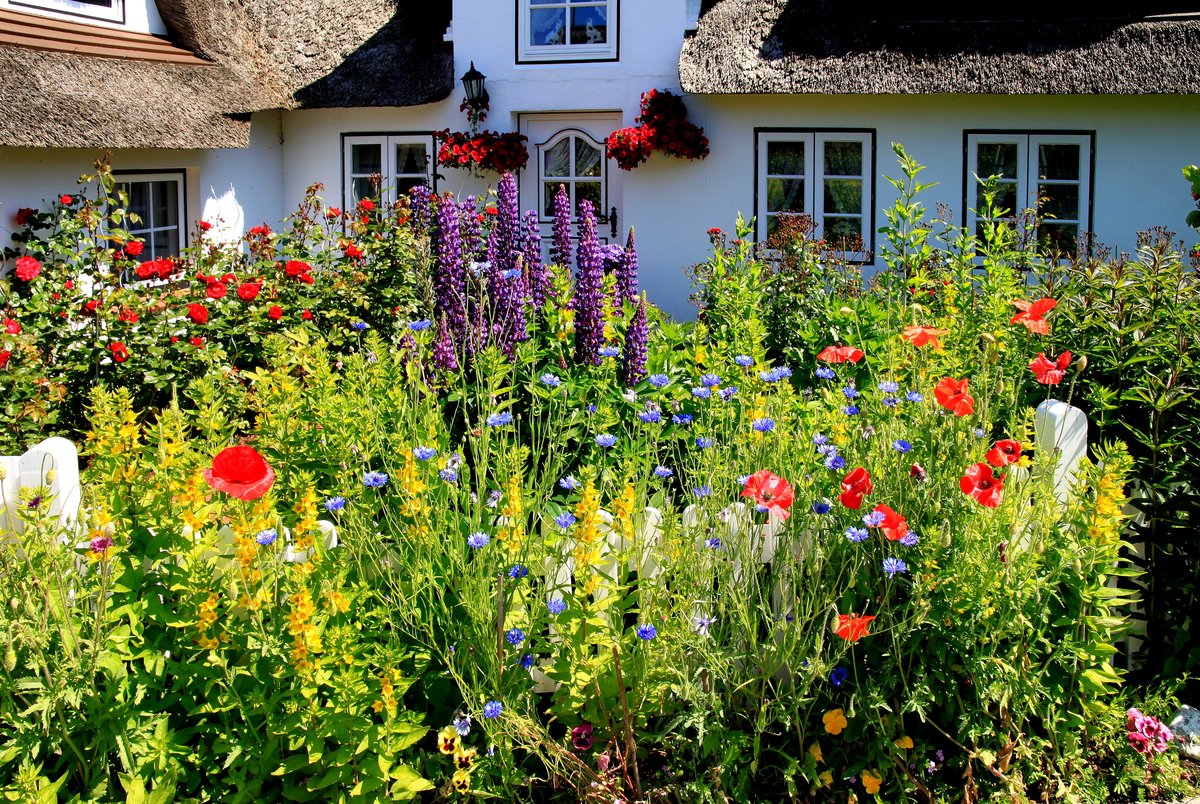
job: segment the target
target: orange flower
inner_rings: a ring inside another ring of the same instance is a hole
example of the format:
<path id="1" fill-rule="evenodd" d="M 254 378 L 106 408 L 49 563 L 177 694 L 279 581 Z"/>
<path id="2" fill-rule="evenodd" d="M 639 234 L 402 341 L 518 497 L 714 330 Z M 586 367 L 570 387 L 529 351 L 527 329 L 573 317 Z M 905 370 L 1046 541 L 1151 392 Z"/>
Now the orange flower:
<path id="1" fill-rule="evenodd" d="M 1021 311 L 1010 320 L 1011 324 L 1021 323 L 1032 333 L 1045 335 L 1049 334 L 1049 323 L 1044 319 L 1043 315 L 1056 307 L 1057 302 L 1050 298 L 1043 298 L 1034 302 L 1014 301 L 1013 304 Z"/>
<path id="2" fill-rule="evenodd" d="M 861 779 L 866 793 L 874 795 L 879 791 L 882 781 L 882 777 L 877 770 L 864 770 L 861 775 Z"/>
<path id="3" fill-rule="evenodd" d="M 969 379 L 956 380 L 948 377 L 942 379 L 935 387 L 935 397 L 940 405 L 961 417 L 971 414 L 974 410 L 974 398 L 968 393 Z"/>
<path id="4" fill-rule="evenodd" d="M 930 344 L 936 349 L 940 349 L 941 345 L 938 336 L 946 333 L 947 330 L 923 326 L 910 326 L 905 328 L 901 336 L 902 339 L 911 343 L 916 347 L 920 348 Z"/>
<path id="5" fill-rule="evenodd" d="M 786 480 L 764 469 L 755 472 L 747 481 L 740 496 L 753 498 L 758 506 L 767 510 L 772 518 L 784 521 L 790 516 L 790 508 L 794 500 L 793 489 Z"/>
<path id="6" fill-rule="evenodd" d="M 835 632 L 838 636 L 852 643 L 857 641 L 861 638 L 869 635 L 868 624 L 876 618 L 872 615 L 859 616 L 854 614 L 838 614 Z"/>
<path id="7" fill-rule="evenodd" d="M 864 353 L 860 350 L 856 348 L 848 346 L 828 346 L 817 355 L 817 359 L 824 362 L 838 364 L 848 362 L 856 363 L 864 357 Z"/>
<path id="8" fill-rule="evenodd" d="M 838 708 L 825 713 L 822 718 L 826 732 L 832 735 L 839 735 L 848 725 L 848 721 L 842 709 Z"/>
<path id="9" fill-rule="evenodd" d="M 1037 382 L 1048 385 L 1060 383 L 1064 376 L 1072 358 L 1071 351 L 1065 351 L 1052 361 L 1047 358 L 1044 353 L 1039 353 L 1029 366 L 1035 375 Z"/>

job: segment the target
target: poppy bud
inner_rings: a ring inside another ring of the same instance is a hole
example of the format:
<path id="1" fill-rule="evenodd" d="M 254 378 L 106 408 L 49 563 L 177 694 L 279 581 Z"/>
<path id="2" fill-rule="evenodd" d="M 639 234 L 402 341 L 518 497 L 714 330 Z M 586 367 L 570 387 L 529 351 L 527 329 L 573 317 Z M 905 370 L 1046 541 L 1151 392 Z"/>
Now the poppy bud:
<path id="1" fill-rule="evenodd" d="M 1075 368 L 1077 372 L 1082 373 L 1086 368 L 1088 364 L 1088 359 L 1085 355 L 1081 355 L 1078 359 L 1075 364 Z"/>
<path id="2" fill-rule="evenodd" d="M 843 307 L 838 311 L 842 314 L 847 315 L 854 315 L 855 311 L 848 307 Z"/>

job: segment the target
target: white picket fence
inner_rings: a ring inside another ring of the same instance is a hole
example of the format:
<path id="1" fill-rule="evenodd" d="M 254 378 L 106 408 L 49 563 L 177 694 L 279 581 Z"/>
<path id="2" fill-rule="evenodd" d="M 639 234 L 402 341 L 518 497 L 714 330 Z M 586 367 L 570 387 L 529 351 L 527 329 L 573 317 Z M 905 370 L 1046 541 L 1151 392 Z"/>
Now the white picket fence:
<path id="1" fill-rule="evenodd" d="M 33 489 L 44 487 L 50 500 L 50 514 L 58 518 L 60 526 L 68 532 L 74 528 L 82 501 L 78 455 L 78 451 L 72 442 L 64 438 L 54 437 L 44 440 L 20 456 L 0 456 L 0 541 L 13 538 L 24 531 L 24 523 L 18 512 L 20 505 L 19 493 L 22 488 Z"/>

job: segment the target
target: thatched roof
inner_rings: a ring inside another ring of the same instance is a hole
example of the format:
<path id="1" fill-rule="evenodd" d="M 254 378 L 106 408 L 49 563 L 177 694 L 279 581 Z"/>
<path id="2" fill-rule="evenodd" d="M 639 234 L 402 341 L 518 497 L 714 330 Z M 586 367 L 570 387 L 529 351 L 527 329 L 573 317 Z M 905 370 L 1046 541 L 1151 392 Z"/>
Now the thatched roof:
<path id="1" fill-rule="evenodd" d="M 1175 14 L 1133 20 L 1079 16 L 1077 8 L 1053 3 L 1035 19 L 971 19 L 969 14 L 957 14 L 955 19 L 913 19 L 889 14 L 883 4 L 850 6 L 833 0 L 708 0 L 696 33 L 686 41 L 680 57 L 681 85 L 686 92 L 722 94 L 745 93 L 888 94 L 933 93 L 1044 94 L 1200 94 L 1200 14 Z M 1200 9 L 1197 0 L 1172 3 L 1167 10 Z"/>

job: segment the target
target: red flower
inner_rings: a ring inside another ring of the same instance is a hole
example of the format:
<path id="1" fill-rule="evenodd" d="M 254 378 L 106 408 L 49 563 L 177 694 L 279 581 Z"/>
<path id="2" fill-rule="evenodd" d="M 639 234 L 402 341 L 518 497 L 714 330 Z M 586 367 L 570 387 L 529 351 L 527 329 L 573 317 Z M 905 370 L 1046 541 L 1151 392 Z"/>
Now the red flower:
<path id="1" fill-rule="evenodd" d="M 298 281 L 299 281 L 305 284 L 312 285 L 314 282 L 313 278 L 311 274 L 306 273 L 298 276 Z"/>
<path id="2" fill-rule="evenodd" d="M 82 308 L 83 315 L 98 315 L 99 301 L 95 299 L 89 299 L 83 303 Z"/>
<path id="3" fill-rule="evenodd" d="M 15 214 L 14 218 L 15 222 L 18 226 L 26 226 L 36 221 L 37 211 L 31 208 L 19 208 Z"/>
<path id="4" fill-rule="evenodd" d="M 170 339 L 170 343 L 174 344 L 178 342 L 179 338 L 176 336 L 171 336 Z"/>
<path id="5" fill-rule="evenodd" d="M 1022 447 L 1020 443 L 1014 440 L 1001 440 L 996 442 L 992 449 L 987 452 L 985 457 L 988 463 L 996 467 L 1001 467 L 1019 462 L 1022 452 Z"/>
<path id="6" fill-rule="evenodd" d="M 864 496 L 873 492 L 874 488 L 870 475 L 864 467 L 857 467 L 846 475 L 841 482 L 842 492 L 838 500 L 847 508 L 857 509 L 861 506 Z"/>
<path id="7" fill-rule="evenodd" d="M 205 341 L 203 337 L 192 337 L 189 342 L 195 347 L 202 350 L 205 346 Z"/>
<path id="8" fill-rule="evenodd" d="M 5 368 L 11 356 L 11 352 L 7 350 L 0 350 L 0 369 Z"/>
<path id="9" fill-rule="evenodd" d="M 37 277 L 41 272 L 41 265 L 39 261 L 33 257 L 29 256 L 22 256 L 16 260 L 15 274 L 18 279 L 27 282 L 31 281 Z"/>
<path id="10" fill-rule="evenodd" d="M 258 296 L 263 284 L 261 281 L 254 283 L 244 283 L 240 285 L 237 291 L 238 297 L 245 301 L 252 301 Z"/>
<path id="11" fill-rule="evenodd" d="M 314 316 L 310 310 L 306 309 L 302 311 L 301 316 L 302 320 L 309 321 L 313 320 Z"/>
<path id="12" fill-rule="evenodd" d="M 794 501 L 793 489 L 785 479 L 764 469 L 755 472 L 747 481 L 740 496 L 753 498 L 759 507 L 766 508 L 772 518 L 786 520 L 790 515 L 789 509 Z"/>
<path id="13" fill-rule="evenodd" d="M 346 257 L 353 259 L 361 259 L 364 255 L 362 251 L 353 243 L 346 243 L 343 247 L 343 251 Z"/>
<path id="14" fill-rule="evenodd" d="M 901 336 L 902 339 L 911 343 L 916 347 L 920 348 L 930 344 L 936 349 L 940 349 L 941 345 L 938 336 L 944 334 L 947 330 L 923 326 L 910 326 L 905 328 Z"/>
<path id="15" fill-rule="evenodd" d="M 968 393 L 969 377 L 959 381 L 948 377 L 942 379 L 935 387 L 935 396 L 939 404 L 956 415 L 961 417 L 971 414 L 974 410 L 974 398 Z"/>
<path id="16" fill-rule="evenodd" d="M 135 270 L 135 274 L 138 279 L 145 280 L 151 278 L 155 272 L 155 268 L 152 261 L 140 263 Z"/>
<path id="17" fill-rule="evenodd" d="M 254 500 L 263 496 L 270 488 L 274 482 L 275 474 L 273 470 L 256 450 L 249 446 L 235 446 L 224 449 L 214 457 L 211 468 L 203 470 L 203 476 L 211 487 L 242 500 Z"/>
<path id="18" fill-rule="evenodd" d="M 123 363 L 128 359 L 129 355 L 128 349 L 124 343 L 119 341 L 114 341 L 109 344 L 109 348 L 112 354 L 112 359 L 117 363 Z"/>
<path id="19" fill-rule="evenodd" d="M 994 508 L 998 506 L 1000 499 L 1000 493 L 1003 487 L 1003 475 L 996 477 L 991 467 L 982 462 L 971 465 L 960 480 L 960 487 L 964 493 L 971 497 L 985 507 Z"/>
<path id="20" fill-rule="evenodd" d="M 869 635 L 868 624 L 876 618 L 871 615 L 860 616 L 853 614 L 837 614 L 836 635 L 851 643 L 856 642 L 863 637 Z"/>
<path id="21" fill-rule="evenodd" d="M 374 210 L 376 206 L 372 200 L 368 199 L 363 199 L 358 202 L 358 207 L 361 212 L 369 212 Z"/>
<path id="22" fill-rule="evenodd" d="M 197 227 L 200 232 L 207 232 L 212 228 L 212 224 L 209 221 L 201 220 L 197 222 Z"/>
<path id="23" fill-rule="evenodd" d="M 135 310 L 128 308 L 122 307 L 118 316 L 119 321 L 127 323 L 137 323 L 139 320 L 139 315 Z"/>
<path id="24" fill-rule="evenodd" d="M 919 463 L 914 463 L 910 468 L 910 477 L 918 482 L 924 482 L 929 478 L 926 471 Z"/>
<path id="25" fill-rule="evenodd" d="M 336 207 L 331 207 L 326 210 L 326 217 L 329 219 L 334 219 L 340 217 L 342 213 L 340 209 Z"/>
<path id="26" fill-rule="evenodd" d="M 1010 320 L 1011 324 L 1021 323 L 1031 332 L 1044 335 L 1049 334 L 1049 325 L 1044 318 L 1044 314 L 1052 310 L 1058 303 L 1052 298 L 1043 298 L 1034 302 L 1014 301 L 1013 304 L 1021 311 Z"/>
<path id="27" fill-rule="evenodd" d="M 216 300 L 223 298 L 227 293 L 227 287 L 223 282 L 211 281 L 206 284 L 206 295 L 210 298 Z"/>
<path id="28" fill-rule="evenodd" d="M 188 310 L 187 315 L 195 324 L 204 324 L 208 322 L 209 318 L 209 311 L 204 305 L 197 303 L 188 304 Z"/>
<path id="29" fill-rule="evenodd" d="M 305 262 L 297 260 L 289 260 L 285 265 L 285 274 L 289 277 L 296 277 L 308 272 L 311 270 L 311 266 Z"/>
<path id="30" fill-rule="evenodd" d="M 17 335 L 21 333 L 21 326 L 18 321 L 10 318 L 5 318 L 4 322 L 5 332 L 6 334 Z"/>
<path id="31" fill-rule="evenodd" d="M 144 243 L 140 241 L 129 241 L 124 248 L 124 252 L 130 257 L 136 257 L 142 255 L 144 248 Z"/>
<path id="32" fill-rule="evenodd" d="M 73 196 L 65 194 L 60 196 L 60 200 L 61 204 L 66 205 L 70 205 L 73 201 Z"/>
<path id="33" fill-rule="evenodd" d="M 64 282 L 64 288 L 67 290 L 74 290 L 74 283 L 71 279 Z"/>
<path id="34" fill-rule="evenodd" d="M 283 313 L 282 308 L 276 305 L 272 305 L 268 311 L 268 316 L 273 320 L 278 320 L 282 317 Z"/>
<path id="35" fill-rule="evenodd" d="M 722 229 L 718 227 L 712 227 L 706 232 L 710 237 L 723 235 Z"/>
<path id="36" fill-rule="evenodd" d="M 571 732 L 572 744 L 577 750 L 586 751 L 592 747 L 593 741 L 593 733 L 594 727 L 588 723 L 583 724 L 572 728 Z"/>
<path id="37" fill-rule="evenodd" d="M 848 362 L 856 363 L 864 357 L 864 353 L 860 350 L 856 348 L 848 346 L 828 346 L 817 355 L 817 359 L 824 362 L 838 364 Z"/>
<path id="38" fill-rule="evenodd" d="M 1035 376 L 1038 383 L 1050 385 L 1057 384 L 1061 382 L 1072 359 L 1071 351 L 1065 351 L 1053 361 L 1047 358 L 1044 353 L 1040 353 L 1029 365 Z"/>
<path id="39" fill-rule="evenodd" d="M 878 526 L 888 540 L 897 541 L 908 534 L 909 529 L 905 518 L 887 505 L 881 504 L 873 508 L 873 513 L 881 513 L 884 517 L 883 522 Z"/>

